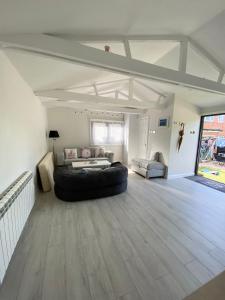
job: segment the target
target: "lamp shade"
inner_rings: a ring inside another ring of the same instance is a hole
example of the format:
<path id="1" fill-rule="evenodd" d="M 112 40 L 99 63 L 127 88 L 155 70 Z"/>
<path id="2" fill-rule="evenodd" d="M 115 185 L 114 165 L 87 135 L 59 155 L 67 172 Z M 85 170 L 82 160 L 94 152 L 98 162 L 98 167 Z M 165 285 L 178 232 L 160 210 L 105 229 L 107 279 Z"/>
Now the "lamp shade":
<path id="1" fill-rule="evenodd" d="M 59 138 L 59 134 L 57 130 L 50 130 L 49 133 L 49 138 Z"/>

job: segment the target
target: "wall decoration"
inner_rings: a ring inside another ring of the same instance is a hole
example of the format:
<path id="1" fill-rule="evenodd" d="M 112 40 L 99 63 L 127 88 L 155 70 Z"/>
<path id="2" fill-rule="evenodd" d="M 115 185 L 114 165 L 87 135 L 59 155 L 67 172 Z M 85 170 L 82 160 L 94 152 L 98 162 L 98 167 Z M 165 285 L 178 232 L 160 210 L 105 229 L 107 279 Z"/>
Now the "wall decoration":
<path id="1" fill-rule="evenodd" d="M 177 145 L 177 151 L 179 152 L 180 150 L 184 135 L 184 128 L 185 124 L 183 123 L 180 124 L 179 135 Z"/>
<path id="2" fill-rule="evenodd" d="M 104 48 L 105 52 L 110 52 L 110 46 L 109 45 L 105 45 Z"/>
<path id="3" fill-rule="evenodd" d="M 161 127 L 168 127 L 168 122 L 169 124 L 168 118 L 161 118 L 160 117 L 158 126 Z"/>

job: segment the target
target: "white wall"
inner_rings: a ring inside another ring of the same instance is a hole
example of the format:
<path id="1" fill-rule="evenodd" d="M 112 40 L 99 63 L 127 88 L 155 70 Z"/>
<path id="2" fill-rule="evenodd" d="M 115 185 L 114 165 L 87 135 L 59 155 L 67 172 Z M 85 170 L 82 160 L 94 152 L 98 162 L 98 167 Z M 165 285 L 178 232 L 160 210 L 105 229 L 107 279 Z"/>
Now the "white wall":
<path id="1" fill-rule="evenodd" d="M 165 107 L 159 110 L 152 110 L 148 112 L 150 118 L 149 135 L 148 151 L 149 155 L 148 159 L 152 158 L 156 152 L 161 152 L 163 155 L 166 165 L 168 165 L 169 161 L 170 142 L 171 136 L 171 131 L 173 118 L 174 98 L 171 94 L 171 97 Z M 158 126 L 160 117 L 161 118 L 168 118 L 168 127 L 160 127 Z M 155 134 L 151 133 L 151 131 L 155 131 Z"/>
<path id="2" fill-rule="evenodd" d="M 0 193 L 5 189 L 23 172 L 27 170 L 35 171 L 35 166 L 46 152 L 47 150 L 46 135 L 47 123 L 46 112 L 39 99 L 35 96 L 30 88 L 17 71 L 5 54 L 0 50 L 0 136 Z"/>
<path id="3" fill-rule="evenodd" d="M 124 147 L 125 152 L 124 157 L 126 157 L 126 161 L 128 165 L 131 164 L 131 160 L 136 157 L 140 157 L 139 148 L 139 119 L 143 116 L 149 116 L 149 127 L 148 142 L 147 159 L 151 159 L 154 156 L 155 152 L 162 152 L 166 164 L 168 165 L 169 161 L 169 157 L 170 145 L 172 117 L 174 105 L 174 99 L 172 95 L 168 102 L 165 108 L 157 109 L 153 109 L 149 110 L 146 114 L 138 116 L 132 115 L 125 115 L 125 126 L 127 133 L 127 144 L 125 148 Z M 158 127 L 160 117 L 161 118 L 169 118 L 169 127 Z M 150 132 L 155 131 L 155 134 Z"/>
<path id="4" fill-rule="evenodd" d="M 193 105 L 188 103 L 186 99 L 182 99 L 180 95 L 171 96 L 165 108 L 150 110 L 147 113 L 150 119 L 149 130 L 148 155 L 147 159 L 151 159 L 156 152 L 162 152 L 165 162 L 168 167 L 168 178 L 182 177 L 194 174 L 200 124 L 200 111 Z M 133 157 L 139 157 L 137 144 L 138 138 L 138 120 L 129 132 L 129 138 L 134 142 L 131 147 L 129 142 L 128 152 L 128 164 Z M 178 123 L 183 121 L 185 124 L 185 133 L 180 152 L 177 151 L 177 146 L 179 125 L 174 123 Z M 169 118 L 169 127 L 159 127 L 158 124 L 160 118 Z M 195 131 L 195 134 L 191 134 L 190 131 Z M 150 132 L 155 131 L 155 134 Z"/>
<path id="5" fill-rule="evenodd" d="M 168 178 L 182 177 L 194 174 L 196 158 L 198 141 L 200 122 L 200 115 L 199 110 L 195 106 L 190 104 L 186 101 L 182 99 L 178 96 L 175 96 L 174 109 L 173 114 L 172 127 L 172 131 L 170 143 L 169 157 L 168 170 Z M 179 153 L 177 150 L 177 143 L 178 139 L 179 125 L 174 123 L 178 123 L 181 122 L 185 123 L 185 132 L 182 144 Z M 192 131 L 196 132 L 193 134 L 189 133 Z"/>
<path id="6" fill-rule="evenodd" d="M 76 111 L 70 108 L 54 107 L 56 108 L 50 108 L 47 110 L 48 120 L 48 130 L 54 130 L 54 129 L 59 131 L 60 138 L 57 139 L 55 143 L 55 149 L 56 153 L 63 152 L 64 147 L 72 147 L 76 146 L 80 147 L 89 146 L 90 144 L 90 119 L 118 120 L 123 121 L 123 114 L 114 113 L 96 112 L 92 112 Z M 123 145 L 107 145 L 109 146 L 104 146 L 106 150 L 110 150 L 114 152 L 114 161 L 123 161 Z M 52 149 L 52 145 L 50 141 L 49 148 Z"/>
<path id="7" fill-rule="evenodd" d="M 221 114 L 225 113 L 225 104 L 220 106 L 210 107 L 202 108 L 200 111 L 201 115 L 214 114 L 218 114 L 222 113 Z"/>
<path id="8" fill-rule="evenodd" d="M 124 163 L 129 166 L 130 166 L 132 159 L 138 156 L 138 116 L 136 115 L 132 115 L 126 114 L 124 119 L 125 121 L 125 135 L 124 154 Z"/>
<path id="9" fill-rule="evenodd" d="M 130 115 L 126 114 L 124 116 L 124 139 L 123 156 L 123 161 L 125 165 L 128 165 L 128 159 L 129 143 L 129 116 Z"/>

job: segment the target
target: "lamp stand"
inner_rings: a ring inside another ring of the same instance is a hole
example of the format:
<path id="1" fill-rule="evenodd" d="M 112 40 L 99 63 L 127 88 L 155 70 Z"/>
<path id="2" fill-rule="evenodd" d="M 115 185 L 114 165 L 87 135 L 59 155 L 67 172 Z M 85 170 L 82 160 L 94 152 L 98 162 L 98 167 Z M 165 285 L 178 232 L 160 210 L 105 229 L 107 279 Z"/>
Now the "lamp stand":
<path id="1" fill-rule="evenodd" d="M 52 140 L 52 146 L 53 156 L 54 154 L 54 144 L 56 139 L 54 137 Z"/>

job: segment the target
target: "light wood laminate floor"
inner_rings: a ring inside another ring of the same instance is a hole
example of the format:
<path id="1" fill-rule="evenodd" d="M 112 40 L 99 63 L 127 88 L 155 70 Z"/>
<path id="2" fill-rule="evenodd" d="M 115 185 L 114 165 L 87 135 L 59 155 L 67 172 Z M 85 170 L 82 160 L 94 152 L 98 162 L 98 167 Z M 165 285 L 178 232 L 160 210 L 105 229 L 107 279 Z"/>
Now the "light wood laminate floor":
<path id="1" fill-rule="evenodd" d="M 167 180 L 159 179 L 150 181 L 134 174 L 129 176 L 129 185 L 126 193 L 116 196 L 97 200 L 69 203 L 57 200 L 52 193 L 41 194 L 33 210 L 18 244 L 0 291 L 0 300 L 109 300 L 115 299 L 124 300 L 175 300 L 182 299 L 217 275 L 225 269 L 225 194 L 186 179 Z"/>

